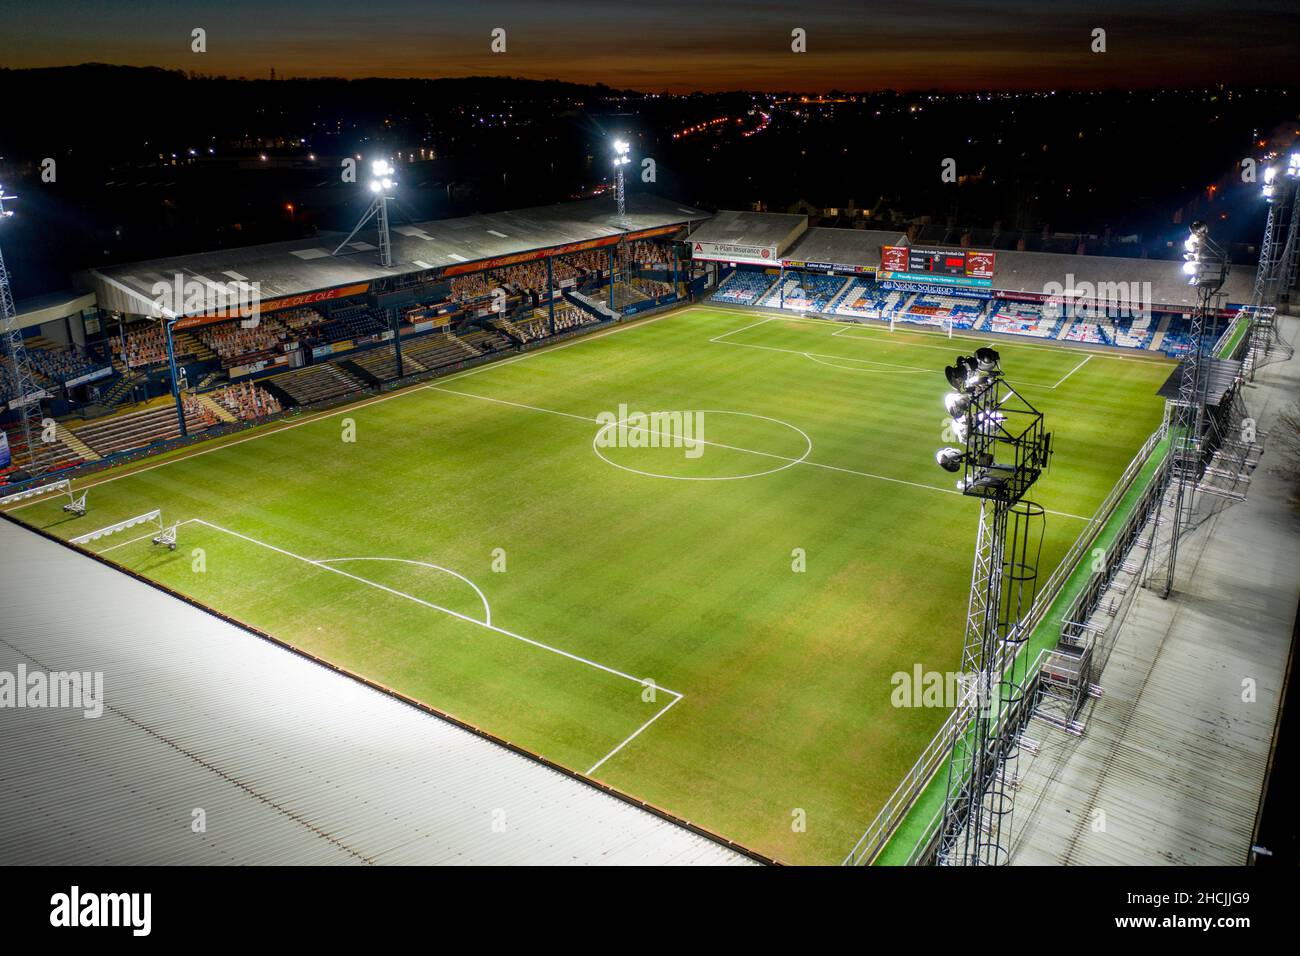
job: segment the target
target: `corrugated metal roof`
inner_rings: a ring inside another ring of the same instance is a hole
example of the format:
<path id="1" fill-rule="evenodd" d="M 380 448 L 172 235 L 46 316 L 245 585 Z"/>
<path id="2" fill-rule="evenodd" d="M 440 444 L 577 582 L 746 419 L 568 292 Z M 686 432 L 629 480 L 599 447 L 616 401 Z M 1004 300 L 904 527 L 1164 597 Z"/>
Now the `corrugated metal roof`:
<path id="1" fill-rule="evenodd" d="M 1218 512 L 1180 542 L 1177 586 L 1167 601 L 1147 589 L 1137 593 L 1099 681 L 1105 694 L 1086 711 L 1086 733 L 1080 740 L 1032 721 L 1026 734 L 1039 741 L 1042 751 L 1028 762 L 1022 755 L 1014 821 L 1014 864 L 1241 865 L 1247 862 L 1281 699 L 1300 590 L 1300 522 L 1290 505 L 1288 484 L 1265 465 L 1255 469 L 1248 499 Z M 1261 369 L 1248 403 L 1265 431 L 1279 408 L 1292 402 L 1299 360 Z M 1287 318 L 1283 334 L 1295 342 L 1300 323 Z M 1246 679 L 1255 682 L 1254 700 L 1243 699 Z"/>
<path id="2" fill-rule="evenodd" d="M 999 291 L 1032 294 L 1060 294 L 1062 290 L 1077 289 L 1103 299 L 1175 308 L 1193 308 L 1197 302 L 1194 288 L 1188 286 L 1179 261 L 1173 261 L 1059 253 L 998 250 L 992 288 Z M 909 244 L 905 236 L 886 231 L 812 227 L 779 252 L 782 258 L 879 267 L 881 245 Z M 807 218 L 788 214 L 722 211 L 694 231 L 691 238 L 745 245 L 766 245 L 789 232 L 791 220 Z M 1250 302 L 1254 269 L 1239 267 L 1229 272 L 1223 291 L 1226 302 L 1240 304 Z M 926 240 L 909 243 L 918 247 L 955 250 L 963 247 Z M 1137 289 L 1113 290 L 1116 283 L 1137 283 Z"/>
<path id="3" fill-rule="evenodd" d="M 0 707 L 0 864 L 339 863 L 428 864 L 735 864 L 752 862 L 732 848 L 279 647 L 146 584 L 6 520 L 0 520 L 0 672 L 82 670 L 104 674 L 104 713 L 87 719 L 80 709 Z M 206 814 L 206 832 L 192 832 L 192 814 L 200 807 Z"/>
<path id="4" fill-rule="evenodd" d="M 626 226 L 617 223 L 615 199 L 606 197 L 512 211 L 395 226 L 391 231 L 392 269 L 381 268 L 369 242 L 361 250 L 332 257 L 331 252 L 347 236 L 342 233 L 323 233 L 306 239 L 171 257 L 92 270 L 89 275 L 101 308 L 148 314 L 155 295 L 151 288 L 155 282 L 173 283 L 177 273 L 187 280 L 223 275 L 231 269 L 260 284 L 261 299 L 266 301 L 447 266 L 701 220 L 709 214 L 647 193 L 631 193 L 626 200 Z"/>
<path id="5" fill-rule="evenodd" d="M 853 265 L 878 267 L 881 259 L 881 245 L 907 245 L 907 237 L 901 233 L 840 228 L 813 227 L 806 230 L 783 254 L 782 258 L 802 261 L 825 262 L 840 265 Z"/>

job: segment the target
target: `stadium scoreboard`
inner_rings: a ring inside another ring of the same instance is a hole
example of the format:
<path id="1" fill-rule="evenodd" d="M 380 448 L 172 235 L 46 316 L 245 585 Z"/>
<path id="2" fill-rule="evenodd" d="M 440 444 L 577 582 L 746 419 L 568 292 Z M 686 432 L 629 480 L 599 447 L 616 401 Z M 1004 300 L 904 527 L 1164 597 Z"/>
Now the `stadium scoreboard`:
<path id="1" fill-rule="evenodd" d="M 934 250 L 905 246 L 883 246 L 881 250 L 881 270 L 890 273 L 900 273 L 921 276 L 943 276 L 985 279 L 991 279 L 994 273 L 995 253 L 969 250 Z"/>

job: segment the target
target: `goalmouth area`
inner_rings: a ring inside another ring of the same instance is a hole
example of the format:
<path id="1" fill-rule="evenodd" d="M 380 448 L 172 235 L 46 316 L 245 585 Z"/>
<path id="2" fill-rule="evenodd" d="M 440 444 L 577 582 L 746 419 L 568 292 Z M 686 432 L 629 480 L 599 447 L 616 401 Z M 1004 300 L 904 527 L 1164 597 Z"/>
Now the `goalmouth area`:
<path id="1" fill-rule="evenodd" d="M 690 306 L 315 415 L 291 419 L 73 482 L 89 495 L 87 514 L 69 513 L 53 498 L 18 502 L 12 516 L 68 540 L 156 510 L 176 533 L 176 550 L 154 546 L 157 529 L 135 528 L 83 544 L 88 550 L 308 652 L 771 857 L 791 863 L 839 863 L 943 724 L 952 701 L 898 706 L 899 675 L 950 673 L 959 666 L 977 508 L 934 463 L 934 450 L 948 443 L 942 367 L 988 339 Z M 1034 497 L 1047 511 L 1039 580 L 1051 574 L 1163 416 L 1157 390 L 1174 365 L 1164 358 L 997 339 L 1006 377 L 1045 413 L 1056 454 Z"/>

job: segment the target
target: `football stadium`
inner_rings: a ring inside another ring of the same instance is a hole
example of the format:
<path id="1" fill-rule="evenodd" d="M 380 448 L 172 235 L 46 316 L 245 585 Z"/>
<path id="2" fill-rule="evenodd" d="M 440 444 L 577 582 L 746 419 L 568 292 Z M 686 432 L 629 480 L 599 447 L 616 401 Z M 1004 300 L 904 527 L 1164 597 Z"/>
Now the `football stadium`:
<path id="1" fill-rule="evenodd" d="M 369 243 L 341 258 L 316 241 L 125 265 L 92 274 L 97 309 L 113 309 L 125 370 L 115 357 L 105 398 L 151 376 L 191 383 L 123 412 L 58 427 L 41 477 L 24 477 L 23 434 L 13 427 L 8 516 L 302 654 L 767 859 L 795 863 L 906 861 L 936 835 L 954 706 L 898 706 L 899 679 L 958 670 L 980 511 L 935 459 L 935 447 L 960 442 L 961 419 L 944 407 L 945 371 L 961 354 L 991 352 L 1020 397 L 1050 412 L 1050 463 L 1035 486 L 1024 585 L 1021 654 L 1036 696 L 1032 718 L 1077 732 L 1088 676 L 1066 679 L 1080 633 L 1089 651 L 1123 577 L 1159 547 L 1141 528 L 1168 480 L 1177 407 L 1160 395 L 1199 334 L 1205 359 L 1232 363 L 1238 378 L 1214 386 L 1213 425 L 1231 436 L 1242 357 L 1268 357 L 1249 277 L 1230 276 L 1223 302 L 1195 330 L 1196 293 L 1176 263 L 1083 261 L 1054 254 L 911 247 L 906 236 L 812 227 L 799 215 L 700 211 L 642 194 L 620 216 L 611 198 L 398 228 L 391 237 L 394 268 L 382 271 Z M 1199 480 L 1204 497 L 1237 495 L 1236 452 L 1224 446 Z M 155 283 L 199 286 L 198 308 L 155 318 Z M 1112 290 L 1084 301 L 1041 292 L 1068 281 L 1071 291 L 1149 289 L 1151 308 L 1135 319 Z M 234 315 L 228 276 L 261 288 L 255 319 Z M 1133 549 L 1093 566 L 1115 536 L 1132 538 Z M 60 354 L 27 338 L 27 356 Z"/>
<path id="2" fill-rule="evenodd" d="M 0 859 L 7 865 L 701 865 L 886 867 L 1294 865 L 1294 701 L 1287 700 L 1300 601 L 1300 317 L 1300 124 L 1232 130 L 1250 154 L 1207 188 L 1208 160 L 1113 201 L 1133 214 L 1095 233 L 1054 231 L 1039 204 L 1054 189 L 1060 211 L 1112 201 L 1037 163 L 1050 147 L 1023 115 L 1053 115 L 1056 91 L 898 94 L 792 93 L 645 93 L 490 75 L 483 102 L 423 87 L 349 125 L 356 104 L 333 113 L 274 70 L 244 93 L 285 112 L 281 129 L 143 144 L 145 159 L 105 161 L 86 193 L 42 192 L 42 159 L 0 160 L 0 242 L 3 365 L 0 380 Z M 847 124 L 922 130 L 870 148 L 910 151 L 947 126 L 924 111 L 987 112 L 988 162 L 917 190 L 903 173 L 869 204 L 801 198 L 843 192 Z M 797 202 L 770 201 L 733 156 L 787 148 Z M 1223 86 L 1185 95 L 1215 125 L 1248 96 Z M 580 144 L 530 181 L 513 162 L 551 141 Z M 166 81 L 227 91 L 250 80 L 177 73 Z M 58 291 L 15 297 L 24 268 Z M 76 883 L 50 925 L 78 925 Z M 1014 227 L 983 207 L 1009 195 Z M 1066 146 L 1107 134 L 1079 121 Z M 1160 904 L 1129 891 L 1125 914 Z M 75 178 L 79 153 L 51 149 Z M 399 90 L 363 79 L 366 98 Z M 416 96 L 447 108 L 435 123 Z"/>

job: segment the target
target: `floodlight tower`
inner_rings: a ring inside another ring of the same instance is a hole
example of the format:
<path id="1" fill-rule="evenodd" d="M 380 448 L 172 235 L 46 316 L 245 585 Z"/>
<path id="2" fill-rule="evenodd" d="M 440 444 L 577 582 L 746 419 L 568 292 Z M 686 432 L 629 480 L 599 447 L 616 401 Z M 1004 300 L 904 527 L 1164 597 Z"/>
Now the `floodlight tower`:
<path id="1" fill-rule="evenodd" d="M 1300 149 L 1290 154 L 1284 167 L 1280 164 L 1269 166 L 1264 172 L 1263 195 L 1269 206 L 1253 291 L 1252 304 L 1256 306 L 1277 306 L 1279 298 L 1288 297 L 1295 279 L 1296 261 L 1300 254 L 1300 241 L 1296 238 L 1300 225 Z"/>
<path id="2" fill-rule="evenodd" d="M 41 408 L 39 399 L 35 397 L 41 390 L 29 361 L 17 315 L 6 266 L 0 252 L 0 316 L 15 396 L 28 458 L 26 469 L 32 476 L 38 476 L 46 470 L 45 444 L 39 440 L 41 433 Z M 0 224 L 12 216 L 13 212 L 5 208 L 5 201 L 16 199 L 14 194 L 6 194 L 0 185 Z"/>
<path id="3" fill-rule="evenodd" d="M 1195 504 L 1195 491 L 1203 470 L 1202 441 L 1205 413 L 1205 393 L 1202 370 L 1206 322 L 1217 309 L 1217 296 L 1225 281 L 1228 271 L 1227 251 L 1210 239 L 1207 225 L 1201 221 L 1194 221 L 1185 242 L 1183 271 L 1197 291 L 1197 304 L 1191 316 L 1190 347 L 1182 363 L 1178 394 L 1170 418 L 1172 513 L 1169 517 L 1168 559 L 1164 581 L 1160 584 L 1160 596 L 1167 599 L 1173 588 L 1179 539 L 1184 530 L 1190 526 Z M 1165 506 L 1163 497 L 1156 521 L 1159 526 Z"/>
<path id="4" fill-rule="evenodd" d="M 1042 414 L 1004 380 L 997 351 L 987 347 L 960 358 L 945 371 L 952 390 L 944 401 L 952 420 L 952 434 L 962 446 L 940 449 L 935 460 L 946 472 L 964 472 L 956 488 L 981 503 L 962 658 L 963 692 L 952 722 L 947 790 L 934 861 L 940 865 L 1003 865 L 1009 860 L 1011 817 L 1020 734 L 1032 704 L 1025 696 L 1026 654 L 1020 653 L 1030 630 L 1023 623 L 1036 593 L 1038 552 L 1042 541 L 1043 508 L 1024 497 L 1046 468 L 1051 451 L 1051 434 L 1045 431 Z"/>
<path id="5" fill-rule="evenodd" d="M 616 140 L 613 145 L 615 155 L 613 161 L 616 179 L 616 195 L 617 215 L 616 220 L 619 225 L 624 227 L 628 225 L 626 213 L 624 167 L 631 162 L 629 155 L 630 147 L 629 143 L 623 140 Z"/>
<path id="6" fill-rule="evenodd" d="M 371 167 L 373 178 L 369 184 L 369 189 L 374 195 L 373 200 L 350 234 L 339 245 L 332 254 L 337 256 L 342 250 L 372 218 L 376 218 L 379 241 L 380 264 L 386 268 L 392 266 L 387 203 L 396 185 L 394 178 L 395 170 L 388 159 L 377 159 L 372 162 Z"/>
<path id="7" fill-rule="evenodd" d="M 1260 365 L 1274 360 L 1275 352 L 1288 359 L 1295 350 L 1279 336 L 1275 321 L 1276 311 L 1281 299 L 1289 299 L 1295 282 L 1297 262 L 1300 257 L 1300 170 L 1300 149 L 1289 154 L 1285 167 L 1278 163 L 1264 170 L 1263 196 L 1269 205 L 1264 234 L 1261 244 L 1250 309 L 1247 313 L 1250 326 L 1245 372 L 1251 380 Z"/>

